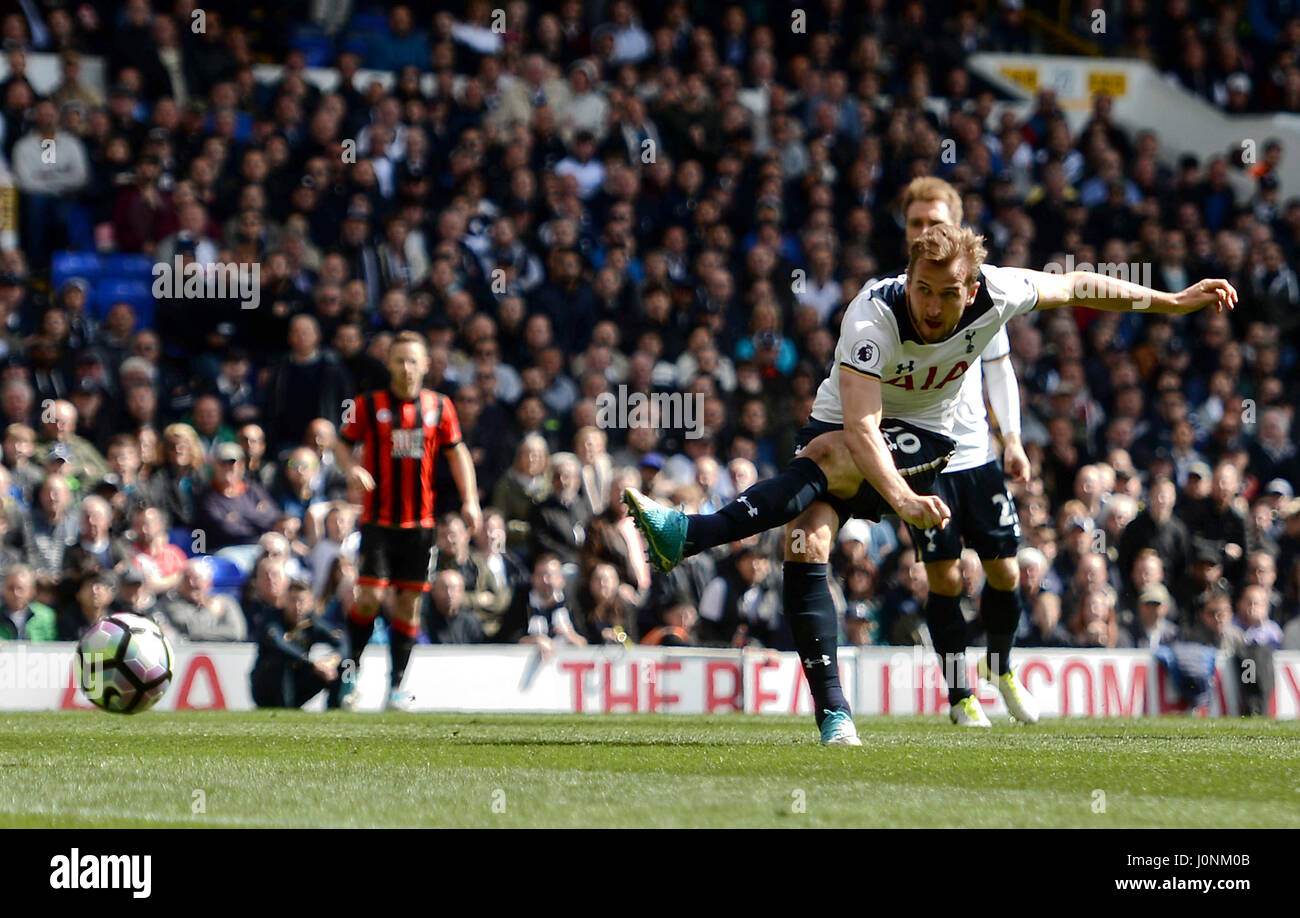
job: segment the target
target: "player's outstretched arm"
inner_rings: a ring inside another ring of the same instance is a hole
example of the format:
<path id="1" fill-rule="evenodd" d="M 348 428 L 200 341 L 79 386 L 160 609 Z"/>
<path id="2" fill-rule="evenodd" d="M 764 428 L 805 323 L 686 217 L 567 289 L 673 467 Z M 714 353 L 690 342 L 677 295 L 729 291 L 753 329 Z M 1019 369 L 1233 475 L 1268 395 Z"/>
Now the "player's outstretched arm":
<path id="1" fill-rule="evenodd" d="M 862 477 L 882 495 L 904 521 L 918 529 L 946 526 L 951 516 L 949 509 L 939 497 L 917 495 L 895 466 L 880 428 L 883 406 L 880 380 L 873 377 L 842 368 L 836 370 L 840 375 L 840 388 L 848 449 Z"/>
<path id="2" fill-rule="evenodd" d="M 1089 272 L 1075 271 L 1062 274 L 1043 272 L 1029 272 L 1039 292 L 1039 310 L 1067 306 L 1083 306 L 1117 312 L 1145 312 L 1180 315 L 1195 312 L 1213 304 L 1220 312 L 1233 309 L 1238 301 L 1238 294 L 1232 284 L 1224 279 L 1206 279 L 1175 293 L 1160 291 L 1120 278 Z"/>

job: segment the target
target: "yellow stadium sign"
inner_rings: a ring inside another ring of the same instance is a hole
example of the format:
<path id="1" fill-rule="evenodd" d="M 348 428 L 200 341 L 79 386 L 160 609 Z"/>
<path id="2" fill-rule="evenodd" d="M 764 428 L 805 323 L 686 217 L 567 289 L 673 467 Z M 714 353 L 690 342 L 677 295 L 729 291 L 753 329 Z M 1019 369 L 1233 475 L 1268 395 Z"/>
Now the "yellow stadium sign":
<path id="1" fill-rule="evenodd" d="M 1127 86 L 1127 74 L 1122 71 L 1089 71 L 1087 78 L 1088 95 L 1093 96 L 1104 94 L 1114 98 L 1122 97 L 1126 94 Z"/>
<path id="2" fill-rule="evenodd" d="M 1000 74 L 1029 92 L 1037 92 L 1039 83 L 1038 76 L 1038 71 L 1036 67 L 1021 68 L 1007 67 L 1001 67 Z"/>

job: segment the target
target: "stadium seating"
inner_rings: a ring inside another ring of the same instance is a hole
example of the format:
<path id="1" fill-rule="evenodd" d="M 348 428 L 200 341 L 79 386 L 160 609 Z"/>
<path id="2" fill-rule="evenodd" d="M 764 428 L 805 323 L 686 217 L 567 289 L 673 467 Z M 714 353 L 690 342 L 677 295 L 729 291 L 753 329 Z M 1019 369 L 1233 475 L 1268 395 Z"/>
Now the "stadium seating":
<path id="1" fill-rule="evenodd" d="M 101 254 L 93 252 L 60 251 L 53 254 L 51 269 L 52 285 L 56 290 L 70 279 L 81 278 L 89 283 L 86 307 L 90 317 L 102 319 L 114 303 L 124 301 L 131 305 L 137 316 L 137 329 L 153 328 L 157 309 L 152 295 L 153 259 L 146 255 L 130 253 Z"/>
<path id="2" fill-rule="evenodd" d="M 237 598 L 247 577 L 233 561 L 218 555 L 213 555 L 208 558 L 213 575 L 212 589 L 214 593 L 226 594 Z"/>
<path id="3" fill-rule="evenodd" d="M 307 67 L 319 67 L 330 66 L 334 53 L 334 43 L 332 38 L 311 27 L 300 27 L 292 37 L 290 41 L 290 47 L 294 50 L 302 52 Z"/>

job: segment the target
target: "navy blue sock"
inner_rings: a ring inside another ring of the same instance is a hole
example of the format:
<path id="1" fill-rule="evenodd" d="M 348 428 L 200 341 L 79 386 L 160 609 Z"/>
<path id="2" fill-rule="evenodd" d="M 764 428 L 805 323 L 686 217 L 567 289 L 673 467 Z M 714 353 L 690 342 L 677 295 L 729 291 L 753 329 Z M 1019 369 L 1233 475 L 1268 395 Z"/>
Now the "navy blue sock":
<path id="1" fill-rule="evenodd" d="M 829 586 L 827 564 L 785 561 L 783 571 L 783 595 L 784 609 L 813 697 L 817 724 L 821 725 L 827 711 L 852 712 L 839 681 L 837 654 L 839 631 L 838 622 Z"/>
<path id="2" fill-rule="evenodd" d="M 1018 589 L 1007 591 L 995 589 L 986 583 L 981 595 L 981 613 L 987 635 L 987 655 L 991 673 L 1000 675 L 1010 670 L 1010 656 L 1016 630 L 1020 622 L 1022 611 L 1022 599 Z"/>
<path id="3" fill-rule="evenodd" d="M 966 646 L 967 626 L 960 609 L 960 597 L 945 596 L 931 591 L 928 597 L 925 609 L 925 616 L 935 651 L 939 654 L 944 678 L 948 685 L 949 704 L 954 705 L 973 693 L 967 683 L 966 664 L 964 652 Z"/>
<path id="4" fill-rule="evenodd" d="M 695 554 L 713 547 L 742 539 L 783 525 L 799 515 L 827 491 L 826 477 L 817 464 L 809 458 L 796 458 L 777 476 L 754 484 L 737 498 L 713 514 L 688 517 L 686 555 Z"/>

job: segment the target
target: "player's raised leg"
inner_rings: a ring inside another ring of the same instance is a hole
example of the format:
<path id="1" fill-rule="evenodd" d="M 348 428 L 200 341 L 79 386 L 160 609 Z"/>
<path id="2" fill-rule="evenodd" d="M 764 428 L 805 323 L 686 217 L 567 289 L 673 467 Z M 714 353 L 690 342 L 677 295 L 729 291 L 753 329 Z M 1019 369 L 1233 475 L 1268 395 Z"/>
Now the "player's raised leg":
<path id="1" fill-rule="evenodd" d="M 845 500 L 853 499 L 863 487 L 869 488 L 853 457 L 844 431 L 833 429 L 815 436 L 781 474 L 757 483 L 714 514 L 687 515 L 650 499 L 636 489 L 627 489 L 623 499 L 649 546 L 651 564 L 667 573 L 685 557 L 780 526 L 794 519 L 825 494 Z M 946 464 L 952 445 L 949 439 L 888 418 L 883 425 L 902 432 L 918 445 L 914 451 L 900 450 L 889 430 L 882 431 L 886 447 L 902 477 L 929 480 Z M 934 498 L 917 498 L 929 509 Z M 935 508 L 936 517 L 947 514 L 947 507 Z M 882 501 L 881 512 L 887 512 L 890 506 Z"/>
<path id="2" fill-rule="evenodd" d="M 839 625 L 829 585 L 829 557 L 840 520 L 831 505 L 818 501 L 787 525 L 783 577 L 783 605 L 814 702 L 814 711 L 824 745 L 861 746 L 848 702 L 840 685 L 837 654 Z"/>

